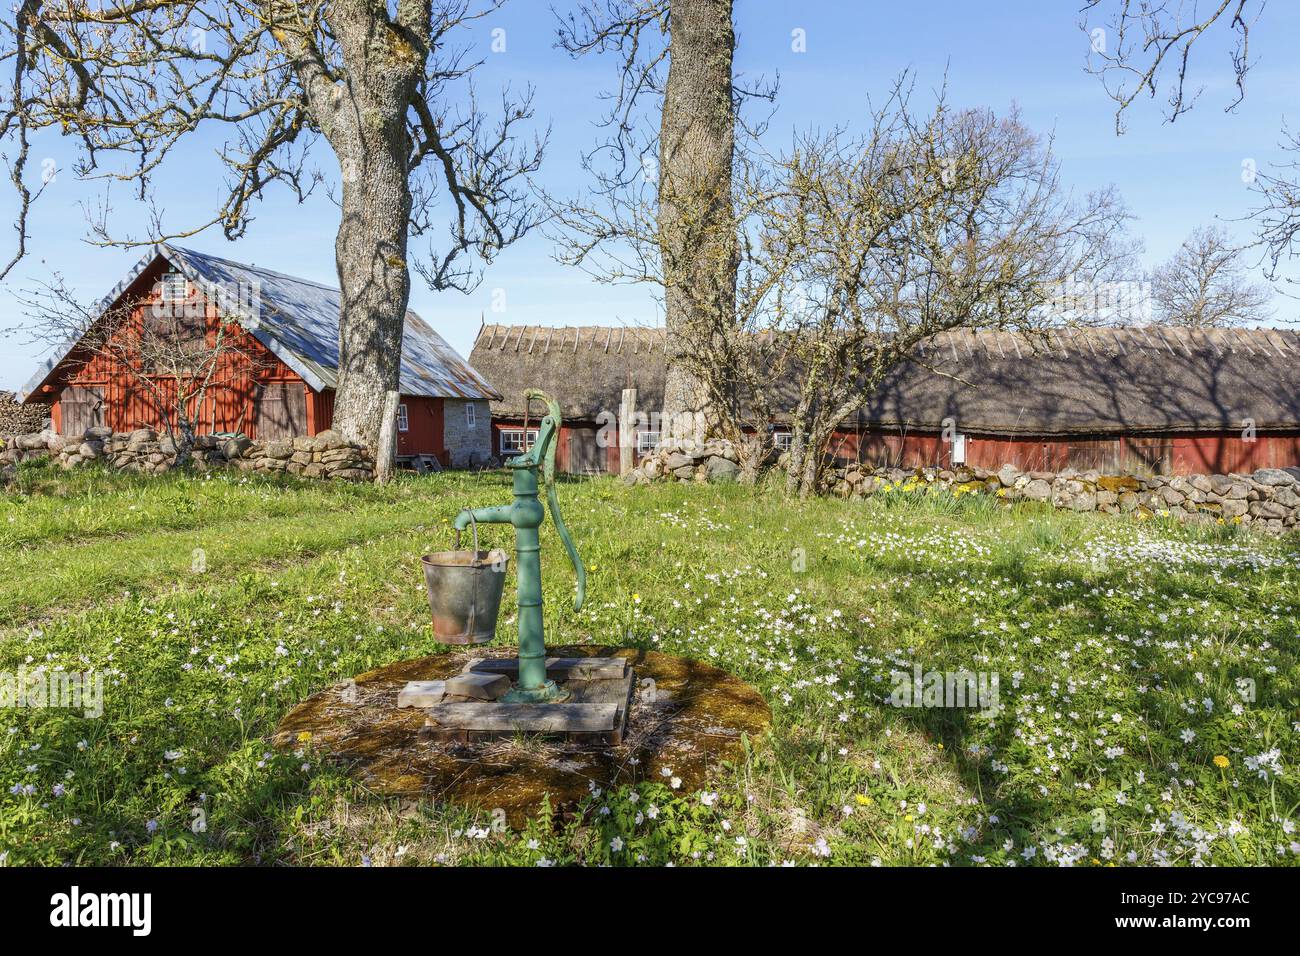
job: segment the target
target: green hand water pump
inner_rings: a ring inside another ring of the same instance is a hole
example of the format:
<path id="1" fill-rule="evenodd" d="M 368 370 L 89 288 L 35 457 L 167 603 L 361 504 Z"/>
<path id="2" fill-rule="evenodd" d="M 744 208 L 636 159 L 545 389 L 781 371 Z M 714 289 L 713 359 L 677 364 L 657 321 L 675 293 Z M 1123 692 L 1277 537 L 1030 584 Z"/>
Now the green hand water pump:
<path id="1" fill-rule="evenodd" d="M 568 693 L 546 677 L 546 654 L 544 638 L 539 529 L 546 516 L 539 498 L 538 472 L 541 468 L 550 515 L 576 573 L 577 587 L 574 610 L 581 610 L 585 597 L 585 569 L 560 513 L 554 480 L 556 446 L 562 422 L 558 403 L 538 389 L 525 391 L 526 404 L 535 399 L 545 403 L 549 413 L 542 419 L 534 445 L 524 453 L 506 462 L 513 474 L 513 504 L 462 510 L 456 518 L 453 527 L 462 532 L 473 522 L 508 523 L 515 528 L 516 544 L 519 645 L 518 660 L 518 682 L 502 700 L 519 703 L 557 702 L 567 698 Z"/>

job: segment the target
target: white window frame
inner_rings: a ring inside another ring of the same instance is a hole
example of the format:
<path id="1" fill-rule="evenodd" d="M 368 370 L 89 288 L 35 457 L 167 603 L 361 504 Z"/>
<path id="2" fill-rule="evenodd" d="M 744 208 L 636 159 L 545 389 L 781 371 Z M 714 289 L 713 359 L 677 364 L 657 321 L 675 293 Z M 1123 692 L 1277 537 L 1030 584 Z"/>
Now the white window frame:
<path id="1" fill-rule="evenodd" d="M 502 454 L 522 454 L 533 447 L 538 437 L 538 428 L 528 428 L 526 439 L 523 427 L 508 427 L 500 429 L 500 448 Z M 511 446 L 507 447 L 507 436 L 511 437 Z"/>
<path id="2" fill-rule="evenodd" d="M 473 429 L 476 425 L 476 410 L 474 402 L 466 402 L 465 409 L 466 426 Z"/>
<path id="3" fill-rule="evenodd" d="M 648 455 L 652 453 L 656 450 L 661 439 L 661 431 L 644 430 L 636 432 L 636 451 L 638 455 Z"/>
<path id="4" fill-rule="evenodd" d="M 185 301 L 188 296 L 188 283 L 184 275 L 178 272 L 163 273 L 161 281 L 161 301 L 166 302 L 174 302 Z M 179 282 L 179 294 L 177 294 L 177 282 Z"/>
<path id="5" fill-rule="evenodd" d="M 399 403 L 397 413 L 397 428 L 399 432 L 405 433 L 409 431 L 409 415 L 408 406 L 404 403 Z"/>
<path id="6" fill-rule="evenodd" d="M 791 450 L 793 437 L 792 432 L 779 430 L 772 433 L 773 447 L 779 451 L 787 451 Z"/>

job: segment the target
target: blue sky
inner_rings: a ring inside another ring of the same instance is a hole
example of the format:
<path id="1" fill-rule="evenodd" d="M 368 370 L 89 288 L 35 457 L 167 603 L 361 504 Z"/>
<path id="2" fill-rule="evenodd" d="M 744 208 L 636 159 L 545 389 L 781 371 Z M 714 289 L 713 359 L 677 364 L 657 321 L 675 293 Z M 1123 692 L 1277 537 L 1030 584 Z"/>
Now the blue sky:
<path id="1" fill-rule="evenodd" d="M 1009 0 L 1003 3 L 804 0 L 799 4 L 737 0 L 737 68 L 749 75 L 780 75 L 781 93 L 770 136 L 779 141 L 796 128 L 861 123 L 868 95 L 880 96 L 901 70 L 913 70 L 920 91 L 937 87 L 946 73 L 952 102 L 1004 110 L 1017 103 L 1030 127 L 1053 135 L 1066 186 L 1080 192 L 1115 184 L 1137 218 L 1132 230 L 1145 241 L 1148 265 L 1166 259 L 1194 226 L 1219 220 L 1243 240 L 1251 234 L 1250 224 L 1236 222 L 1253 204 L 1240 175 L 1244 159 L 1263 167 L 1284 157 L 1276 144 L 1300 84 L 1293 46 L 1300 35 L 1300 4 L 1270 4 L 1251 38 L 1255 58 L 1246 101 L 1231 114 L 1223 110 L 1232 99 L 1226 35 L 1207 45 L 1195 66 L 1195 80 L 1206 88 L 1196 109 L 1172 125 L 1162 123 L 1158 103 L 1140 102 L 1129 114 L 1127 135 L 1116 137 L 1112 103 L 1084 68 L 1089 37 L 1079 29 L 1078 0 Z M 583 184 L 577 156 L 597 142 L 602 105 L 596 94 L 615 82 L 612 60 L 573 60 L 554 47 L 555 21 L 547 2 L 512 0 L 501 13 L 480 22 L 467 37 L 487 59 L 477 81 L 482 96 L 506 83 L 535 86 L 538 124 L 552 123 L 551 147 L 538 180 L 553 192 L 572 193 Z M 538 233 L 502 253 L 473 294 L 431 292 L 416 280 L 411 305 L 466 355 L 483 316 L 489 321 L 544 324 L 657 323 L 658 309 L 647 288 L 603 286 L 553 260 L 551 242 Z M 31 256 L 8 277 L 0 294 L 0 328 L 21 323 L 23 315 L 11 292 L 59 270 L 86 301 L 108 292 L 141 253 L 88 246 L 82 204 L 99 202 L 103 190 L 62 171 L 32 216 Z M 301 207 L 281 190 L 268 195 L 243 241 L 231 244 L 214 230 L 179 243 L 222 256 L 334 284 L 333 242 L 338 213 L 322 192 Z M 222 199 L 220 168 L 212 157 L 223 136 L 215 126 L 175 155 L 156 184 L 168 229 L 186 228 L 209 217 Z M 42 350 L 19 338 L 0 338 L 0 388 L 18 388 L 28 379 Z M 34 177 L 47 156 L 65 170 L 73 154 L 54 131 L 44 131 L 33 140 Z M 121 190 L 110 198 L 119 229 L 137 234 L 146 228 L 141 209 Z M 327 176 L 335 175 L 335 161 L 322 141 L 313 160 Z M 0 190 L 0 220 L 12 221 L 13 198 Z M 505 29 L 506 51 L 488 52 L 495 28 Z M 1278 317 L 1295 318 L 1298 305 L 1279 298 Z M 792 51 L 791 33 L 805 30 L 807 52 Z M 0 253 L 10 255 L 9 230 L 2 230 Z"/>

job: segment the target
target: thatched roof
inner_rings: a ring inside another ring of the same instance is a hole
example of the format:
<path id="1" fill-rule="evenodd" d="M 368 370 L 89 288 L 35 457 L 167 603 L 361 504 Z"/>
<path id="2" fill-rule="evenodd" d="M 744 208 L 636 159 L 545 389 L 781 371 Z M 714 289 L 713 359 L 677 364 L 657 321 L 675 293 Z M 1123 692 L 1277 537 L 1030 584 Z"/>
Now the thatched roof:
<path id="1" fill-rule="evenodd" d="M 639 408 L 652 409 L 661 406 L 665 373 L 664 335 L 662 329 L 627 327 L 558 327 L 486 325 L 481 329 L 471 353 L 470 363 L 504 399 L 490 403 L 494 415 L 522 417 L 524 389 L 535 386 L 558 399 L 566 419 L 594 420 L 602 410 L 618 411 L 622 388 L 637 387 Z"/>
<path id="2" fill-rule="evenodd" d="M 1187 431 L 1241 430 L 1249 419 L 1259 431 L 1300 428 L 1300 333 L 1277 329 L 1200 331 L 1152 327 L 1066 331 L 1031 340 L 1011 332 L 959 331 L 941 333 L 919 350 L 915 360 L 895 369 L 852 425 L 938 429 L 950 417 L 963 432 L 1030 436 Z M 601 411 L 617 412 L 623 387 L 637 387 L 640 410 L 655 410 L 662 402 L 665 361 L 663 329 L 612 327 L 556 327 L 488 325 L 480 331 L 469 362 L 504 398 L 491 404 L 495 416 L 521 417 L 523 389 L 536 386 L 559 398 L 566 418 L 593 421 Z M 793 382 L 782 382 L 785 411 L 792 406 Z"/>

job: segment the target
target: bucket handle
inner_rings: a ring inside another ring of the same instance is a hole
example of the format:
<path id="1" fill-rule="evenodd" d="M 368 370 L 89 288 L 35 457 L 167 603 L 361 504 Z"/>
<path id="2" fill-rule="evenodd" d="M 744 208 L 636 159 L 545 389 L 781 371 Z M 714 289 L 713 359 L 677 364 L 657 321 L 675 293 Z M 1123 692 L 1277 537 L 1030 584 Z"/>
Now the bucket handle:
<path id="1" fill-rule="evenodd" d="M 469 635 L 473 635 L 475 627 L 480 581 L 480 576 L 475 574 L 472 582 L 473 592 L 469 607 L 465 633 Z M 477 522 L 474 517 L 472 511 L 467 509 L 470 517 L 473 539 L 473 555 L 476 560 L 479 549 L 479 543 L 477 529 Z M 454 550 L 461 551 L 461 529 L 455 528 Z"/>
<path id="2" fill-rule="evenodd" d="M 466 510 L 469 515 L 472 528 L 473 538 L 473 552 L 477 554 L 479 547 L 479 543 L 477 529 L 477 523 L 473 515 L 472 510 Z M 455 537 L 454 550 L 461 550 L 461 529 L 455 528 Z"/>

